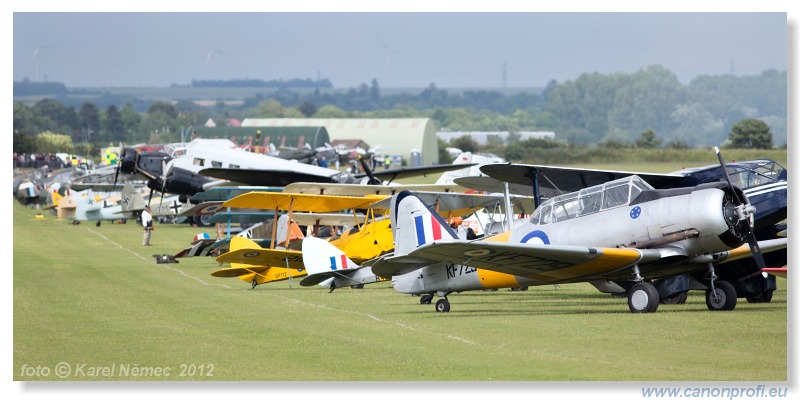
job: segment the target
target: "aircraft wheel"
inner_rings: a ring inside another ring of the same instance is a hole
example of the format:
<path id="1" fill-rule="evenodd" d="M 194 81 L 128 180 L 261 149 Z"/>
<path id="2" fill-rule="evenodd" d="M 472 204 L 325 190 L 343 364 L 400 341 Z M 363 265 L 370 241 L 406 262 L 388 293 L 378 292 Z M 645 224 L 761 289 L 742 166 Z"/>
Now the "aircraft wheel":
<path id="1" fill-rule="evenodd" d="M 736 307 L 737 297 L 736 290 L 732 285 L 725 281 L 715 281 L 716 294 L 710 288 L 706 290 L 706 303 L 709 310 L 716 311 L 727 311 L 732 310 Z"/>
<path id="2" fill-rule="evenodd" d="M 431 295 L 422 295 L 420 299 L 420 304 L 430 304 L 432 301 L 433 296 Z"/>
<path id="3" fill-rule="evenodd" d="M 746 300 L 750 303 L 767 303 L 771 301 L 773 294 L 773 290 L 768 290 L 770 291 L 765 291 L 757 295 L 751 296 L 746 297 Z"/>
<path id="4" fill-rule="evenodd" d="M 211 223 L 212 214 L 204 214 L 206 215 L 201 215 L 196 219 L 196 223 L 197 223 L 199 227 L 209 227 L 213 225 L 212 221 Z"/>
<path id="5" fill-rule="evenodd" d="M 659 300 L 658 292 L 652 284 L 647 282 L 639 282 L 632 287 L 627 294 L 629 309 L 634 313 L 648 313 L 657 311 Z"/>
<path id="6" fill-rule="evenodd" d="M 686 302 L 688 295 L 688 291 L 682 291 L 661 299 L 660 302 L 664 304 L 683 304 Z"/>
<path id="7" fill-rule="evenodd" d="M 362 289 L 364 288 L 364 284 L 353 284 L 355 285 L 350 285 L 351 289 Z"/>
<path id="8" fill-rule="evenodd" d="M 526 291 L 528 290 L 528 286 L 521 286 L 519 287 L 513 287 L 509 289 L 512 291 Z"/>
<path id="9" fill-rule="evenodd" d="M 436 302 L 436 311 L 439 312 L 449 312 L 450 310 L 450 305 L 448 300 L 444 299 L 441 299 Z"/>
<path id="10" fill-rule="evenodd" d="M 254 289 L 258 284 L 256 278 L 253 278 L 251 282 L 251 289 Z"/>

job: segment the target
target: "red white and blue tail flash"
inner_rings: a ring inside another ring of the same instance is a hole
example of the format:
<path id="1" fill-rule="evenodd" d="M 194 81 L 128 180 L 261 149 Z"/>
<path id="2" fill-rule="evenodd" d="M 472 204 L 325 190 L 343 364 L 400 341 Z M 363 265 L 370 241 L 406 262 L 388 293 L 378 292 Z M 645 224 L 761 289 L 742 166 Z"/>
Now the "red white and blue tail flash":
<path id="1" fill-rule="evenodd" d="M 431 215 L 425 215 L 423 216 L 418 216 L 414 217 L 414 221 L 417 239 L 417 246 L 421 246 L 433 241 L 440 240 L 442 239 L 442 228 L 440 223 Z"/>

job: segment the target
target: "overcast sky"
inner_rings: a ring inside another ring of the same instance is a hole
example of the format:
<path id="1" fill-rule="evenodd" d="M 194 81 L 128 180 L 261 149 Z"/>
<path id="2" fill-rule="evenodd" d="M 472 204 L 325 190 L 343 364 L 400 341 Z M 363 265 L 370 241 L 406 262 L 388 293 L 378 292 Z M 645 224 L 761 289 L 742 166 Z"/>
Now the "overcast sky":
<path id="1" fill-rule="evenodd" d="M 92 86 L 164 86 L 189 83 L 194 79 L 259 79 L 328 78 L 335 87 L 351 87 L 377 79 L 381 87 L 424 87 L 434 82 L 440 88 L 475 87 L 542 87 L 552 78 L 560 82 L 577 78 L 582 73 L 633 72 L 657 63 L 673 71 L 684 84 L 701 74 L 755 75 L 767 69 L 787 70 L 787 14 L 782 12 L 756 13 L 691 12 L 687 13 L 545 13 L 539 12 L 479 13 L 379 13 L 216 13 L 131 13 L 51 13 L 14 12 L 13 17 L 13 80 L 56 81 L 71 87 Z"/>

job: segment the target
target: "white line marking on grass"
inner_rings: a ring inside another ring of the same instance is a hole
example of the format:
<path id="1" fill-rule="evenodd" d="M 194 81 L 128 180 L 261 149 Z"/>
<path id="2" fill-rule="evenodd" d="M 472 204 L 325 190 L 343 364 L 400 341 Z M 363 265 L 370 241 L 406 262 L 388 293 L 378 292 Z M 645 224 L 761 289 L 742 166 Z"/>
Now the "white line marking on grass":
<path id="1" fill-rule="evenodd" d="M 473 345 L 480 345 L 473 341 L 455 336 L 433 332 L 414 327 L 400 322 L 382 319 L 372 314 L 355 311 L 331 308 L 327 306 L 307 302 L 283 296 L 276 295 L 276 296 L 295 303 L 311 306 L 316 308 L 364 316 L 374 321 L 402 327 L 411 331 L 442 337 L 444 337 Z"/>
<path id="2" fill-rule="evenodd" d="M 153 262 L 153 260 L 145 257 L 134 251 L 110 239 L 104 235 L 91 229 L 92 228 L 86 228 L 91 232 L 97 235 L 105 240 L 121 249 L 130 253 L 137 257 L 154 265 L 158 268 L 158 264 Z M 228 289 L 231 289 L 231 287 L 227 285 L 221 284 L 212 284 L 205 281 L 199 278 L 190 275 L 186 273 L 179 269 L 170 266 L 166 266 L 167 269 L 177 272 L 185 277 L 190 278 L 208 286 L 216 286 Z"/>

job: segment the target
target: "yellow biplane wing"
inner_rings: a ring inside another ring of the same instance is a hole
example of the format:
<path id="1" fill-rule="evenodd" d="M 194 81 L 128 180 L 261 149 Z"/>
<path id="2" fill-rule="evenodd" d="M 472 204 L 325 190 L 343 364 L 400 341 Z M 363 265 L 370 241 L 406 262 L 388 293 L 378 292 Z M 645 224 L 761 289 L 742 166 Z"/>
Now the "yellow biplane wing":
<path id="1" fill-rule="evenodd" d="M 350 209 L 365 209 L 376 202 L 385 199 L 387 195 L 367 195 L 359 197 L 345 196 L 315 195 L 291 193 L 261 192 L 250 192 L 231 199 L 223 203 L 222 207 L 294 211 L 324 213 L 337 212 Z"/>

